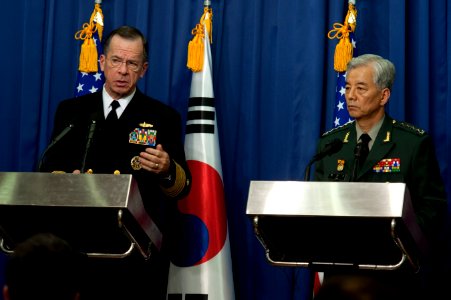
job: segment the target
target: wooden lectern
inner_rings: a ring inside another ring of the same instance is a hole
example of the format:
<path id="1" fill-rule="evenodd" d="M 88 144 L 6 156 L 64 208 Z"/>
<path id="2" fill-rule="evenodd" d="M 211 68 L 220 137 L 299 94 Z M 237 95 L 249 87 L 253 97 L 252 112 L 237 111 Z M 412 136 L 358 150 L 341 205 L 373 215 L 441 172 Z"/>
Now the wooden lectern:
<path id="1" fill-rule="evenodd" d="M 140 193 L 137 184 L 131 175 L 87 174 L 68 174 L 0 172 L 0 249 L 8 254 L 14 251 L 15 245 L 36 233 L 43 232 L 51 232 L 64 239 L 91 257 L 108 258 L 122 258 L 127 256 L 136 249 L 148 260 L 153 250 L 159 250 L 161 246 L 162 234 L 144 208 Z"/>
<path id="2" fill-rule="evenodd" d="M 404 183 L 325 182 L 289 181 L 251 181 L 246 213 L 252 220 L 256 236 L 263 246 L 268 261 L 273 265 L 307 267 L 320 271 L 341 268 L 348 268 L 382 270 L 396 270 L 404 264 L 408 264 L 416 271 L 419 267 L 419 259 L 427 250 L 426 242 L 420 229 L 416 222 L 408 190 Z"/>

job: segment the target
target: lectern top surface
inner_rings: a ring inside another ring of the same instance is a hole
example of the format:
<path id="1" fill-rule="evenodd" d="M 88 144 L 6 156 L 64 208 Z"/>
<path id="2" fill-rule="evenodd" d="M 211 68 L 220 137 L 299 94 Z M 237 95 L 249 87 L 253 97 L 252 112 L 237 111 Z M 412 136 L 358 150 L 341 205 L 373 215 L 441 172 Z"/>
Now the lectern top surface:
<path id="1" fill-rule="evenodd" d="M 22 205 L 64 206 L 91 207 L 128 207 L 130 199 L 140 198 L 139 191 L 133 187 L 131 175 L 95 174 L 58 174 L 31 172 L 0 172 L 0 205 L 13 205 L 17 206 Z"/>
<path id="2" fill-rule="evenodd" d="M 298 215 L 309 216 L 330 216 L 380 217 L 402 217 L 406 197 L 410 197 L 404 183 L 377 183 L 355 182 L 315 182 L 293 181 L 251 181 L 247 206 L 247 215 L 277 215 L 294 216 Z"/>

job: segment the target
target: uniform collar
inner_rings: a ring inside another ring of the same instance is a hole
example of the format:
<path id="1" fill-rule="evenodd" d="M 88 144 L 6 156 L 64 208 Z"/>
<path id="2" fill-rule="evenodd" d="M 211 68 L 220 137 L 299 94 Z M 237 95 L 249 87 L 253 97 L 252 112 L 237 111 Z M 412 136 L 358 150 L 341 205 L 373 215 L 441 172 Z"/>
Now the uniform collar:
<path id="1" fill-rule="evenodd" d="M 367 132 L 366 133 L 371 137 L 371 141 L 368 144 L 370 151 L 382 126 L 385 119 L 385 115 Z M 356 139 L 358 143 L 361 134 L 365 133 L 363 131 L 355 121 L 356 133 Z"/>

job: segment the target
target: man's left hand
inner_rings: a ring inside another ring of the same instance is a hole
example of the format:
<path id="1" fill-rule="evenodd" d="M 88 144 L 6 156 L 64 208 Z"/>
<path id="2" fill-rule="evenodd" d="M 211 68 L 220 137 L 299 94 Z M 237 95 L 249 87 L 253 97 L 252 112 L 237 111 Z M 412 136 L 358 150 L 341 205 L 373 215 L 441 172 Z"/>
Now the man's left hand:
<path id="1" fill-rule="evenodd" d="M 164 175 L 169 171 L 170 163 L 170 158 L 168 153 L 164 150 L 162 145 L 158 144 L 155 148 L 146 148 L 145 151 L 140 153 L 140 158 L 139 160 L 143 169 L 152 172 L 156 174 L 160 174 Z"/>

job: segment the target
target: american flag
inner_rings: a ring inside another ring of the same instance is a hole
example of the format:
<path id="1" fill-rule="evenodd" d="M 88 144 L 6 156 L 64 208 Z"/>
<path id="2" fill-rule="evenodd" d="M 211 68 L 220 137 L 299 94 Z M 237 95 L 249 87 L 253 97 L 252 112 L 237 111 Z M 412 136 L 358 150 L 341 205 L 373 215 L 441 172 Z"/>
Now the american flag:
<path id="1" fill-rule="evenodd" d="M 98 72 L 84 72 L 78 71 L 78 74 L 75 89 L 75 97 L 81 96 L 90 93 L 94 93 L 103 87 L 104 81 L 104 74 L 100 69 L 100 65 L 98 61 Z M 98 57 L 103 53 L 103 48 L 99 37 L 97 31 L 93 35 L 93 39 L 96 45 Z"/>
<path id="2" fill-rule="evenodd" d="M 346 77 L 346 71 L 342 72 L 337 72 L 336 98 L 335 102 L 334 113 L 334 127 L 341 126 L 353 120 L 349 115 L 348 111 L 346 107 L 345 93 Z M 356 43 L 354 32 L 350 32 L 349 37 L 353 47 L 353 56 L 357 56 L 357 52 Z"/>
<path id="3" fill-rule="evenodd" d="M 81 47 L 80 60 L 80 64 L 75 87 L 74 96 L 76 97 L 91 93 L 94 93 L 103 87 L 104 81 L 104 75 L 100 68 L 99 58 L 103 53 L 103 48 L 101 43 L 104 24 L 104 18 L 101 6 L 102 0 L 95 0 L 94 10 L 91 15 L 90 20 L 88 23 L 83 24 L 83 28 L 75 34 L 75 39 L 83 41 L 84 46 Z M 97 56 L 97 70 L 95 70 L 95 65 L 93 59 L 95 58 L 94 53 L 91 49 L 94 42 Z M 84 52 L 83 49 L 86 41 L 90 50 Z M 88 56 L 89 62 L 85 61 Z"/>

